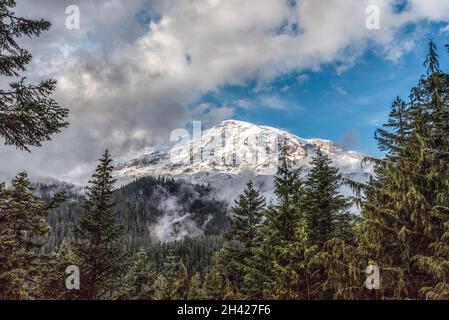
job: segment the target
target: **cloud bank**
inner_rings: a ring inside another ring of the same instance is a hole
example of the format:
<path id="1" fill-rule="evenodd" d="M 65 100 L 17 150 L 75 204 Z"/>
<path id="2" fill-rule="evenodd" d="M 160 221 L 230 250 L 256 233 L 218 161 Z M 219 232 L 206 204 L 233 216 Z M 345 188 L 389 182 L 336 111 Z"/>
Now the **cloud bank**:
<path id="1" fill-rule="evenodd" d="M 75 0 L 21 0 L 17 12 L 23 16 L 44 17 L 53 22 L 53 28 L 37 40 L 23 39 L 23 43 L 35 56 L 28 70 L 30 79 L 53 77 L 59 81 L 55 97 L 60 104 L 71 108 L 70 127 L 40 148 L 34 149 L 31 155 L 20 152 L 11 147 L 0 147 L 0 179 L 4 179 L 25 168 L 36 176 L 51 176 L 72 181 L 83 181 L 92 170 L 99 155 L 107 147 L 118 158 L 137 153 L 148 146 L 168 144 L 171 130 L 184 126 L 193 119 L 203 120 L 209 125 L 233 116 L 234 108 L 250 108 L 251 102 L 242 101 L 234 107 L 219 105 L 191 106 L 205 93 L 215 91 L 226 85 L 246 85 L 248 81 L 255 81 L 262 87 L 280 76 L 295 71 L 319 70 L 323 64 L 336 63 L 341 73 L 353 66 L 368 48 L 391 60 L 398 60 L 406 51 L 413 50 L 414 42 L 429 22 L 449 22 L 449 2 L 445 0 L 266 0 L 169 0 L 165 1 Z M 80 30 L 68 30 L 65 26 L 65 10 L 68 5 L 80 6 Z M 367 5 L 377 5 L 380 11 L 380 30 L 370 30 L 365 27 Z M 414 24 L 420 26 L 412 37 L 403 35 L 403 28 Z M 269 107 L 276 109 L 276 101 L 269 97 L 261 97 Z M 277 109 L 281 110 L 286 107 L 281 105 Z"/>

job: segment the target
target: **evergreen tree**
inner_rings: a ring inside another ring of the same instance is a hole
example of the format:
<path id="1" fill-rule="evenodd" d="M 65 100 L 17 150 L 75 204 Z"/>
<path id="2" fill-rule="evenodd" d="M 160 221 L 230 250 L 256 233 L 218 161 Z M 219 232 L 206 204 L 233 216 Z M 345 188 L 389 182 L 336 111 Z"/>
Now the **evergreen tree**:
<path id="1" fill-rule="evenodd" d="M 274 181 L 275 187 L 275 191 L 274 192 L 277 198 L 277 205 L 271 206 L 266 214 L 268 220 L 266 225 L 270 231 L 273 241 L 276 237 L 278 242 L 287 242 L 293 239 L 295 232 L 296 223 L 302 215 L 298 213 L 298 205 L 300 202 L 302 195 L 303 183 L 300 177 L 299 171 L 292 168 L 291 151 L 291 147 L 287 141 L 285 140 L 282 145 L 280 152 L 278 171 Z M 273 228 L 269 227 L 273 223 Z"/>
<path id="2" fill-rule="evenodd" d="M 168 299 L 176 299 L 177 293 L 177 282 L 179 279 L 181 272 L 187 270 L 182 270 L 182 267 L 186 268 L 185 267 L 180 258 L 175 253 L 172 248 L 168 253 L 164 260 L 162 272 L 163 275 L 168 284 L 168 291 L 166 294 Z M 187 278 L 187 273 L 185 277 Z"/>
<path id="3" fill-rule="evenodd" d="M 377 129 L 375 136 L 379 146 L 379 149 L 388 153 L 390 160 L 396 159 L 401 154 L 401 147 L 403 147 L 406 140 L 410 133 L 410 121 L 411 121 L 408 108 L 406 102 L 397 97 L 391 107 L 391 111 L 389 115 L 388 122 L 384 124 L 384 128 Z"/>
<path id="4" fill-rule="evenodd" d="M 48 204 L 41 199 L 33 194 L 34 190 L 25 172 L 21 172 L 12 181 L 12 189 L 7 189 L 4 185 L 0 185 L 0 295 L 0 299 L 24 299 L 30 297 L 30 290 L 29 285 L 41 271 L 45 262 L 45 257 L 39 253 L 40 249 L 45 245 L 45 238 L 49 232 L 50 228 L 45 219 L 51 209 L 53 208 L 62 200 L 59 194 Z"/>
<path id="5" fill-rule="evenodd" d="M 174 290 L 175 296 L 173 297 L 179 300 L 187 300 L 189 296 L 190 285 L 190 281 L 186 267 L 182 261 L 180 261 L 179 266 L 179 275 L 174 285 Z"/>
<path id="6" fill-rule="evenodd" d="M 249 181 L 242 195 L 236 200 L 232 210 L 233 214 L 231 218 L 231 229 L 226 233 L 225 238 L 229 241 L 237 242 L 244 248 L 252 248 L 260 242 L 260 234 L 257 232 L 259 227 L 262 222 L 263 210 L 265 207 L 265 200 L 254 187 L 253 183 Z"/>
<path id="7" fill-rule="evenodd" d="M 371 264 L 367 258 L 359 248 L 349 244 L 337 237 L 326 242 L 322 250 L 314 255 L 309 262 L 309 270 L 314 270 L 314 267 L 323 268 L 324 273 L 324 277 L 319 279 L 318 288 L 313 291 L 315 298 L 342 299 L 346 300 L 353 299 L 355 300 L 376 298 L 376 290 L 370 292 L 365 286 L 366 276 L 366 267 Z M 388 279 L 382 278 L 382 283 Z"/>
<path id="8" fill-rule="evenodd" d="M 36 280 L 35 296 L 40 299 L 60 300 L 63 299 L 76 299 L 78 295 L 76 290 L 68 290 L 66 287 L 66 280 L 69 275 L 65 273 L 68 266 L 74 265 L 75 261 L 75 257 L 72 249 L 68 242 L 64 241 L 59 248 L 50 254 L 44 265 L 43 263 L 41 272 Z"/>
<path id="9" fill-rule="evenodd" d="M 275 287 L 273 298 L 278 299 L 310 299 L 316 295 L 313 292 L 312 282 L 314 278 L 313 270 L 311 268 L 311 262 L 318 250 L 318 246 L 314 245 L 310 245 L 306 229 L 306 224 L 302 218 L 298 223 L 295 232 L 295 239 L 284 247 L 279 249 L 280 259 L 274 262 L 273 271 Z M 284 261 L 283 265 L 277 261 Z"/>
<path id="10" fill-rule="evenodd" d="M 118 284 L 119 277 L 122 270 L 122 260 L 123 254 L 120 242 L 123 232 L 123 227 L 118 223 L 117 213 L 115 209 L 116 203 L 112 201 L 112 196 L 115 181 L 112 176 L 113 165 L 108 151 L 106 151 L 101 159 L 99 164 L 87 190 L 86 195 L 87 198 L 83 204 L 83 210 L 79 218 L 74 231 L 75 236 L 75 240 L 73 244 L 74 251 L 81 271 L 81 292 L 82 298 L 89 299 L 99 299 L 111 297 L 114 289 Z"/>
<path id="11" fill-rule="evenodd" d="M 205 280 L 204 286 L 205 292 L 207 299 L 216 300 L 224 300 L 234 296 L 234 293 L 230 287 L 229 282 L 217 268 L 212 268 L 212 270 L 207 273 Z"/>
<path id="12" fill-rule="evenodd" d="M 253 183 L 249 181 L 243 193 L 236 201 L 232 210 L 233 214 L 231 218 L 231 228 L 225 235 L 227 242 L 225 246 L 216 254 L 215 260 L 216 264 L 215 269 L 223 274 L 224 277 L 234 289 L 242 294 L 246 291 L 244 287 L 244 278 L 245 270 L 249 260 L 252 256 L 255 248 L 260 242 L 261 237 L 258 230 L 262 222 L 263 211 L 265 206 L 264 198 L 259 195 L 258 191 L 254 189 Z"/>
<path id="13" fill-rule="evenodd" d="M 21 48 L 17 42 L 17 39 L 25 36 L 29 37 L 38 36 L 50 28 L 50 22 L 42 19 L 38 20 L 25 18 L 16 16 L 13 10 L 16 5 L 16 0 L 5 0 L 0 2 L 0 76 L 7 77 L 22 77 L 18 81 L 10 83 L 8 89 L 0 89 L 0 137 L 4 137 L 6 145 L 13 145 L 20 149 L 29 150 L 29 146 L 40 146 L 42 141 L 49 140 L 51 135 L 59 132 L 61 128 L 65 127 L 69 124 L 65 120 L 68 114 L 68 110 L 61 107 L 50 97 L 56 86 L 56 81 L 51 79 L 42 81 L 37 84 L 28 84 L 20 74 L 26 71 L 26 65 L 30 63 L 32 56 L 26 49 Z"/>
<path id="14" fill-rule="evenodd" d="M 167 300 L 171 299 L 171 294 L 172 290 L 171 289 L 171 285 L 164 275 L 162 273 L 157 276 L 157 277 L 153 285 L 154 297 L 155 300 Z"/>
<path id="15" fill-rule="evenodd" d="M 443 72 L 439 67 L 435 45 L 431 42 L 429 46 L 429 58 L 427 59 L 428 77 L 421 80 L 420 86 L 415 91 L 414 101 L 421 106 L 424 121 L 420 121 L 417 129 L 424 154 L 421 154 L 421 162 L 427 166 L 426 174 L 422 178 L 430 189 L 423 193 L 423 198 L 430 209 L 422 219 L 424 225 L 422 231 L 430 243 L 428 247 L 417 254 L 413 259 L 419 269 L 432 277 L 432 281 L 423 284 L 420 293 L 427 299 L 449 299 L 449 267 L 449 235 L 448 231 L 449 211 L 449 74 Z M 432 67 L 431 62 L 436 66 Z"/>
<path id="16" fill-rule="evenodd" d="M 248 261 L 244 279 L 245 287 L 248 288 L 248 296 L 254 299 L 273 298 L 279 297 L 277 288 L 278 284 L 274 273 L 276 269 L 284 268 L 289 265 L 288 257 L 284 253 L 284 249 L 295 241 L 295 235 L 297 226 L 302 216 L 302 208 L 301 202 L 304 196 L 304 191 L 303 184 L 298 171 L 292 169 L 291 156 L 291 148 L 285 140 L 280 151 L 280 158 L 277 175 L 275 177 L 275 194 L 277 197 L 277 203 L 269 206 L 264 212 L 264 216 L 265 220 L 259 229 L 260 234 L 262 241 L 254 250 L 253 256 Z"/>
<path id="17" fill-rule="evenodd" d="M 148 256 L 144 250 L 140 250 L 136 255 L 132 264 L 121 282 L 122 286 L 117 295 L 117 299 L 130 300 L 148 300 L 154 298 L 154 285 L 157 275 L 155 266 L 153 262 L 149 260 Z"/>
<path id="18" fill-rule="evenodd" d="M 340 194 L 340 189 L 342 182 L 342 177 L 337 168 L 332 167 L 332 160 L 320 150 L 318 150 L 316 156 L 312 158 L 311 164 L 312 168 L 305 181 L 304 184 L 306 190 L 303 205 L 303 212 L 307 225 L 307 233 L 311 244 L 318 245 L 321 249 L 325 242 L 335 237 L 340 237 L 347 241 L 353 241 L 353 237 L 351 233 L 351 222 L 352 218 L 348 211 L 351 204 L 345 197 Z"/>
<path id="19" fill-rule="evenodd" d="M 190 283 L 188 297 L 189 300 L 200 300 L 204 299 L 204 291 L 202 287 L 202 283 L 201 278 L 199 273 L 195 273 L 190 279 Z"/>
<path id="20" fill-rule="evenodd" d="M 448 187 L 448 152 L 449 148 L 448 113 L 448 105 L 449 83 L 447 74 L 441 72 L 434 43 L 429 42 L 429 55 L 426 60 L 427 74 L 412 91 L 405 113 L 407 121 L 407 133 L 402 135 L 399 121 L 388 128 L 388 138 L 385 134 L 381 145 L 386 146 L 387 156 L 376 169 L 377 176 L 369 184 L 365 191 L 367 201 L 363 204 L 362 241 L 362 248 L 373 262 L 381 268 L 383 281 L 382 297 L 395 298 L 422 298 L 422 288 L 432 288 L 436 285 L 435 272 L 436 264 L 430 263 L 440 261 L 441 245 L 444 241 L 446 215 L 443 210 L 449 206 Z"/>

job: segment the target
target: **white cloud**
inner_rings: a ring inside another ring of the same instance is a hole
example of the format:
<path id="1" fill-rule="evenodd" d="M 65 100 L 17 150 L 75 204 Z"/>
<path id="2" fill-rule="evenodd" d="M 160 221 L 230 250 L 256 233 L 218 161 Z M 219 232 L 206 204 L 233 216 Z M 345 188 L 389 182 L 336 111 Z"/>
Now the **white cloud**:
<path id="1" fill-rule="evenodd" d="M 310 80 L 310 76 L 306 74 L 302 74 L 297 77 L 297 82 L 301 85 L 302 85 L 309 81 Z"/>
<path id="2" fill-rule="evenodd" d="M 440 29 L 440 32 L 443 33 L 448 33 L 449 31 L 449 24 L 444 27 Z"/>
<path id="3" fill-rule="evenodd" d="M 284 110 L 288 109 L 288 103 L 284 100 L 278 97 L 274 96 L 262 96 L 259 100 L 259 105 L 266 108 L 278 110 Z"/>
<path id="4" fill-rule="evenodd" d="M 397 0 L 296 0 L 296 6 L 290 6 L 288 1 L 264 0 L 262 5 L 260 0 L 185 0 L 149 1 L 150 16 L 158 16 L 147 28 L 136 19 L 136 14 L 146 1 L 90 0 L 35 1 L 24 0 L 19 3 L 19 12 L 27 16 L 45 16 L 53 21 L 53 29 L 38 41 L 24 40 L 24 44 L 32 47 L 35 59 L 30 71 L 33 75 L 54 77 L 60 81 L 56 99 L 71 109 L 71 126 L 44 147 L 34 151 L 32 158 L 7 148 L 0 149 L 0 156 L 9 164 L 8 171 L 16 172 L 22 167 L 29 168 L 43 174 L 53 174 L 76 179 L 80 169 L 92 164 L 106 145 L 116 154 L 131 153 L 150 144 L 168 142 L 169 132 L 192 119 L 186 107 L 204 93 L 216 90 L 226 84 L 243 85 L 254 78 L 258 84 L 268 84 L 278 76 L 293 71 L 318 70 L 323 63 L 337 62 L 342 71 L 354 64 L 367 47 L 373 47 L 388 58 L 397 59 L 407 50 L 413 50 L 414 41 L 400 36 L 401 28 L 407 24 L 423 21 L 449 21 L 449 0 L 410 0 L 408 10 L 397 14 L 392 7 Z M 70 4 L 79 5 L 81 12 L 81 30 L 71 31 L 64 27 L 65 7 Z M 365 9 L 370 3 L 380 7 L 380 30 L 368 30 L 365 26 L 366 15 Z M 210 123 L 233 115 L 234 108 L 218 106 L 201 115 Z M 261 100 L 266 107 L 281 108 L 285 107 L 276 97 L 262 96 Z M 309 79 L 304 75 L 297 80 L 302 83 Z"/>
<path id="5" fill-rule="evenodd" d="M 334 87 L 337 92 L 341 95 L 344 96 L 348 96 L 348 95 L 347 91 L 342 87 L 340 86 L 336 86 Z"/>

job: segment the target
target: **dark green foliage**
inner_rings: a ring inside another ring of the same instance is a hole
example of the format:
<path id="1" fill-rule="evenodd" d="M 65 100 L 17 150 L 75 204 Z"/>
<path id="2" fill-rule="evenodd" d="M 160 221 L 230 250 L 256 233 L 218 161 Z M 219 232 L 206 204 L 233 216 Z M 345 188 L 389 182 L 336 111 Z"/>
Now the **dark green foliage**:
<path id="1" fill-rule="evenodd" d="M 205 298 L 205 297 L 202 280 L 200 275 L 199 273 L 195 273 L 191 278 L 190 283 L 188 295 L 188 299 L 191 300 L 201 300 Z"/>
<path id="2" fill-rule="evenodd" d="M 175 281 L 174 286 L 174 294 L 172 295 L 175 299 L 180 300 L 186 300 L 189 298 L 190 286 L 190 281 L 187 269 L 183 262 L 181 261 L 180 260 L 179 267 L 179 275 L 177 280 Z"/>
<path id="3" fill-rule="evenodd" d="M 447 209 L 449 205 L 449 165 L 449 116 L 449 76 L 440 69 L 435 45 L 430 41 L 428 58 L 426 60 L 427 73 L 412 90 L 409 102 L 402 108 L 401 115 L 405 122 L 398 121 L 398 113 L 393 109 L 389 123 L 380 138 L 381 145 L 387 152 L 387 156 L 377 168 L 377 176 L 365 188 L 366 200 L 363 205 L 361 248 L 375 264 L 381 268 L 384 284 L 380 293 L 381 298 L 426 298 L 445 297 L 446 276 L 445 265 L 449 256 L 445 254 L 446 242 Z"/>
<path id="4" fill-rule="evenodd" d="M 305 191 L 301 208 L 306 222 L 308 237 L 311 244 L 317 245 L 321 248 L 327 241 L 333 238 L 339 238 L 348 242 L 353 241 L 354 237 L 351 234 L 351 223 L 353 219 L 348 210 L 351 204 L 348 200 L 340 194 L 340 189 L 342 182 L 342 178 L 337 168 L 332 167 L 332 160 L 319 149 L 316 155 L 311 162 L 312 168 L 304 183 Z"/>
<path id="5" fill-rule="evenodd" d="M 298 171 L 292 169 L 290 157 L 290 147 L 287 142 L 284 142 L 281 149 L 278 170 L 275 180 L 275 194 L 277 197 L 277 203 L 269 206 L 264 212 L 264 216 L 265 220 L 259 229 L 259 233 L 262 239 L 259 245 L 253 249 L 253 253 L 246 267 L 246 273 L 244 278 L 249 297 L 257 299 L 266 298 L 282 298 L 279 294 L 276 271 L 287 267 L 290 263 L 289 258 L 284 253 L 284 249 L 295 241 L 295 236 L 297 227 L 302 218 L 301 207 L 301 202 L 304 192 L 302 181 Z"/>
<path id="6" fill-rule="evenodd" d="M 65 120 L 68 114 L 68 110 L 59 106 L 50 96 L 56 87 L 56 81 L 51 79 L 42 81 L 37 84 L 26 84 L 24 76 L 17 81 L 9 84 L 9 89 L 0 89 L 0 136 L 5 139 L 5 144 L 29 151 L 29 146 L 40 146 L 42 141 L 49 140 L 51 135 L 59 132 L 61 128 L 65 127 L 69 124 Z M 37 37 L 44 31 L 50 29 L 50 22 L 42 19 L 36 20 L 17 17 L 13 11 L 17 1 L 11 0 L 0 1 L 0 76 L 7 77 L 20 77 L 20 73 L 26 71 L 26 65 L 31 62 L 32 56 L 28 51 L 20 47 L 16 40 L 22 37 Z"/>
<path id="7" fill-rule="evenodd" d="M 301 219 L 297 224 L 295 230 L 294 241 L 289 242 L 285 246 L 278 249 L 279 253 L 279 258 L 273 262 L 273 291 L 270 296 L 276 299 L 310 299 L 317 294 L 311 290 L 314 290 L 314 283 L 317 271 L 311 268 L 311 261 L 318 251 L 318 245 L 311 245 L 308 236 L 305 220 Z"/>
<path id="8" fill-rule="evenodd" d="M 120 223 L 125 227 L 125 236 L 123 240 L 126 250 L 133 254 L 141 248 L 157 245 L 155 235 L 150 232 L 149 226 L 153 225 L 165 214 L 164 203 L 167 199 L 176 201 L 178 209 L 185 213 L 190 213 L 190 217 L 197 225 L 202 227 L 206 236 L 220 235 L 229 228 L 229 222 L 227 216 L 227 203 L 214 199 L 213 192 L 209 186 L 195 185 L 167 178 L 160 178 L 144 177 L 130 183 L 114 191 L 112 200 L 117 203 L 117 210 Z M 69 185 L 41 185 L 37 185 L 37 190 L 45 200 L 55 191 L 65 191 L 68 199 L 48 217 L 48 221 L 54 230 L 45 248 L 48 253 L 61 243 L 65 238 L 72 239 L 74 235 L 71 231 L 80 214 L 83 196 Z"/>
<path id="9" fill-rule="evenodd" d="M 393 102 L 389 116 L 388 121 L 384 126 L 384 128 L 377 129 L 375 136 L 378 142 L 379 149 L 388 153 L 389 157 L 393 159 L 399 155 L 405 139 L 409 136 L 411 128 L 410 127 L 410 116 L 405 102 L 398 97 Z"/>
<path id="10" fill-rule="evenodd" d="M 156 267 L 153 261 L 148 256 L 144 249 L 138 252 L 125 276 L 121 281 L 121 286 L 116 297 L 123 300 L 148 300 L 154 298 L 155 292 L 154 284 L 156 280 L 157 274 Z"/>
<path id="11" fill-rule="evenodd" d="M 120 240 L 123 234 L 123 227 L 119 224 L 118 217 L 116 210 L 116 203 L 112 200 L 112 195 L 115 181 L 112 176 L 112 161 L 107 150 L 101 159 L 99 164 L 87 190 L 82 212 L 78 220 L 74 230 L 75 240 L 72 244 L 77 264 L 80 268 L 81 272 L 81 288 L 80 293 L 83 299 L 98 299 L 111 297 L 114 289 L 118 284 L 119 276 L 122 270 L 123 249 Z"/>
<path id="12" fill-rule="evenodd" d="M 258 191 L 254 189 L 253 183 L 249 181 L 242 195 L 236 200 L 233 209 L 232 207 L 231 225 L 230 229 L 225 236 L 228 241 L 235 241 L 245 248 L 252 248 L 260 242 L 261 235 L 258 232 L 258 227 L 262 224 L 263 210 L 265 207 L 265 201 L 263 197 L 259 195 Z"/>
<path id="13" fill-rule="evenodd" d="M 244 295 L 251 290 L 244 287 L 244 277 L 246 269 L 256 247 L 260 244 L 261 238 L 259 231 L 263 216 L 263 211 L 265 207 L 265 201 L 254 188 L 253 182 L 249 182 L 246 187 L 243 193 L 236 201 L 232 209 L 231 224 L 231 228 L 225 235 L 227 242 L 221 251 L 216 255 L 213 273 L 219 272 L 227 283 L 234 291 Z"/>
<path id="14" fill-rule="evenodd" d="M 45 242 L 43 239 L 51 230 L 45 219 L 49 211 L 61 200 L 59 194 L 51 201 L 47 203 L 40 198 L 34 195 L 34 190 L 25 172 L 21 172 L 16 178 L 12 180 L 12 189 L 7 189 L 4 185 L 0 185 L 0 295 L 0 299 L 23 299 L 29 297 L 29 282 L 45 268 L 46 257 L 39 253 L 40 249 L 44 246 Z"/>
<path id="15" fill-rule="evenodd" d="M 61 300 L 62 299 L 77 299 L 78 297 L 77 291 L 67 290 L 66 285 L 66 279 L 68 275 L 66 272 L 67 267 L 75 264 L 76 260 L 72 248 L 68 242 L 63 242 L 60 247 L 48 256 L 44 265 L 42 265 L 41 270 L 35 281 L 35 287 L 33 291 L 34 296 L 39 299 Z"/>

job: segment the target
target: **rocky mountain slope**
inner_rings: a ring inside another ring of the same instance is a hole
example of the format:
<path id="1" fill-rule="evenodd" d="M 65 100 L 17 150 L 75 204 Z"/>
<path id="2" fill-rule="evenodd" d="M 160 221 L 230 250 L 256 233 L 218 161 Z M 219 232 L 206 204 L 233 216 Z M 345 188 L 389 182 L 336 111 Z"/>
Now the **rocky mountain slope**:
<path id="1" fill-rule="evenodd" d="M 182 136 L 171 149 L 155 151 L 149 154 L 142 155 L 134 159 L 117 165 L 115 171 L 115 175 L 119 180 L 124 182 L 145 176 L 169 176 L 200 184 L 210 184 L 220 191 L 218 194 L 227 199 L 236 197 L 241 190 L 244 183 L 249 179 L 255 180 L 264 194 L 269 198 L 272 191 L 272 178 L 276 171 L 280 145 L 285 141 L 289 144 L 291 151 L 291 160 L 296 168 L 302 168 L 305 174 L 310 167 L 310 161 L 318 149 L 327 153 L 345 177 L 360 181 L 366 181 L 373 172 L 372 164 L 363 164 L 364 155 L 356 152 L 341 149 L 332 141 L 317 139 L 304 139 L 285 131 L 265 126 L 259 126 L 246 122 L 231 120 L 227 120 L 199 134 L 194 132 L 194 138 Z M 342 190 L 345 194 L 350 190 Z"/>

